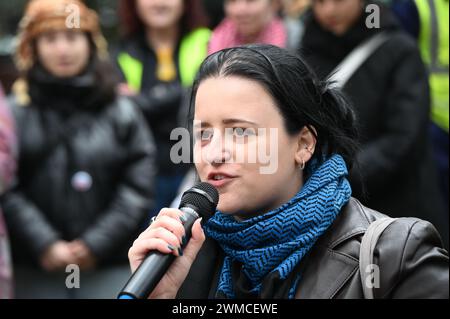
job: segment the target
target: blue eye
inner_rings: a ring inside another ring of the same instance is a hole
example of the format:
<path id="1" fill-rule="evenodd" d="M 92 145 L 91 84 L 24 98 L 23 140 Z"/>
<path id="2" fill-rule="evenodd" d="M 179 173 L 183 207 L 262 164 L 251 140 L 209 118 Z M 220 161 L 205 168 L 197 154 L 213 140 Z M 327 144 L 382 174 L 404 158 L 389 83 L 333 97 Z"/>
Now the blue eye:
<path id="1" fill-rule="evenodd" d="M 201 137 L 202 135 L 202 140 L 209 140 L 213 135 L 211 131 L 203 131 Z"/>
<path id="2" fill-rule="evenodd" d="M 206 141 L 211 139 L 213 135 L 213 131 L 211 130 L 202 130 L 198 132 L 196 132 L 195 137 L 196 140 Z"/>
<path id="3" fill-rule="evenodd" d="M 233 128 L 233 135 L 236 137 L 245 137 L 252 136 L 256 135 L 255 130 L 252 128 Z"/>

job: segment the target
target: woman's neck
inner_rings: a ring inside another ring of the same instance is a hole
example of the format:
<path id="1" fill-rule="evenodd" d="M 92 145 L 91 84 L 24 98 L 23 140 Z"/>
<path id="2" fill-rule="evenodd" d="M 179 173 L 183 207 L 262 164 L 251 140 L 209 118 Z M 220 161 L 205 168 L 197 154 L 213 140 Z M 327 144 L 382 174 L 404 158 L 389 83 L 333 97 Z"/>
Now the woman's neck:
<path id="1" fill-rule="evenodd" d="M 286 191 L 276 201 L 271 203 L 267 206 L 260 207 L 252 213 L 247 212 L 242 214 L 238 213 L 234 214 L 233 217 L 236 221 L 241 222 L 247 219 L 253 218 L 258 216 L 263 215 L 277 208 L 282 206 L 284 204 L 289 202 L 292 198 L 296 196 L 296 195 L 304 185 L 303 174 L 298 169 L 297 173 L 299 178 L 293 178 L 288 182 L 287 182 L 285 186 Z"/>
<path id="2" fill-rule="evenodd" d="M 156 50 L 163 48 L 175 48 L 179 37 L 179 27 L 177 25 L 161 29 L 154 29 L 152 28 L 146 29 L 146 39 L 149 46 Z"/>

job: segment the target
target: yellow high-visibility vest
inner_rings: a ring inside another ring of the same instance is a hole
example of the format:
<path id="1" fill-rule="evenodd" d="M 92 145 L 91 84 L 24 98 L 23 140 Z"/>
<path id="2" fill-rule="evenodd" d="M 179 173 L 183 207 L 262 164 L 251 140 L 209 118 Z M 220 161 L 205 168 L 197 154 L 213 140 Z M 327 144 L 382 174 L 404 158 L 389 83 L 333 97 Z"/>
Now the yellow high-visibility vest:
<path id="1" fill-rule="evenodd" d="M 419 13 L 420 21 L 420 27 L 419 42 L 422 58 L 429 68 L 430 76 L 431 107 L 431 117 L 434 123 L 446 131 L 449 132 L 449 28 L 449 0 L 414 0 Z"/>
<path id="2" fill-rule="evenodd" d="M 183 86 L 188 87 L 192 85 L 199 67 L 207 55 L 208 44 L 211 34 L 211 30 L 204 28 L 199 28 L 186 35 L 182 40 L 179 52 L 179 69 L 181 82 Z M 128 52 L 121 52 L 118 56 L 118 62 L 128 84 L 131 88 L 138 92 L 140 91 L 142 82 L 143 68 L 143 62 L 127 53 Z"/>

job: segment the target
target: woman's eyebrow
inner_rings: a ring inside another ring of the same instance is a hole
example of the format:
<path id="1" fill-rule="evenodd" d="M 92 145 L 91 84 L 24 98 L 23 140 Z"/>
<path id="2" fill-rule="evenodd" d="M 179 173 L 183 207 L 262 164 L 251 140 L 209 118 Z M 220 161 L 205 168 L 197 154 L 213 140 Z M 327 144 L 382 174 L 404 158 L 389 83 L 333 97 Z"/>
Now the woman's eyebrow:
<path id="1" fill-rule="evenodd" d="M 212 125 L 207 122 L 200 121 L 196 120 L 193 126 L 194 129 L 198 129 L 206 127 L 212 127 L 210 126 Z"/>
<path id="2" fill-rule="evenodd" d="M 255 125 L 259 125 L 255 122 L 243 119 L 233 118 L 229 118 L 231 119 L 224 119 L 223 122 L 222 120 L 223 124 L 228 124 L 245 123 Z"/>
<path id="3" fill-rule="evenodd" d="M 227 125 L 232 124 L 241 123 L 245 123 L 257 126 L 258 124 L 255 122 L 249 120 L 234 118 L 229 118 L 231 119 L 226 119 L 222 120 L 222 123 Z M 195 129 L 203 128 L 208 127 L 212 127 L 212 125 L 210 123 L 201 121 L 196 121 L 196 122 L 193 127 Z"/>

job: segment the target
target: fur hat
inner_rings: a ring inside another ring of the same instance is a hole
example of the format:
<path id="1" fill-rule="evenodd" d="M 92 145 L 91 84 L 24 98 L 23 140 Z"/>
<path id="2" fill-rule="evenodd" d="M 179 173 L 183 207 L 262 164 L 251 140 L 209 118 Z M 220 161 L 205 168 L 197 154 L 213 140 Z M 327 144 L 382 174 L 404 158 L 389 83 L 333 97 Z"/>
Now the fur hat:
<path id="1" fill-rule="evenodd" d="M 15 58 L 17 66 L 20 71 L 26 71 L 32 67 L 35 61 L 35 53 L 33 49 L 33 41 L 44 32 L 62 30 L 68 30 L 83 31 L 89 33 L 96 47 L 99 58 L 104 60 L 108 57 L 106 41 L 101 33 L 97 13 L 90 9 L 82 2 L 78 0 L 31 0 L 28 5 L 19 26 L 19 31 L 17 48 Z"/>

